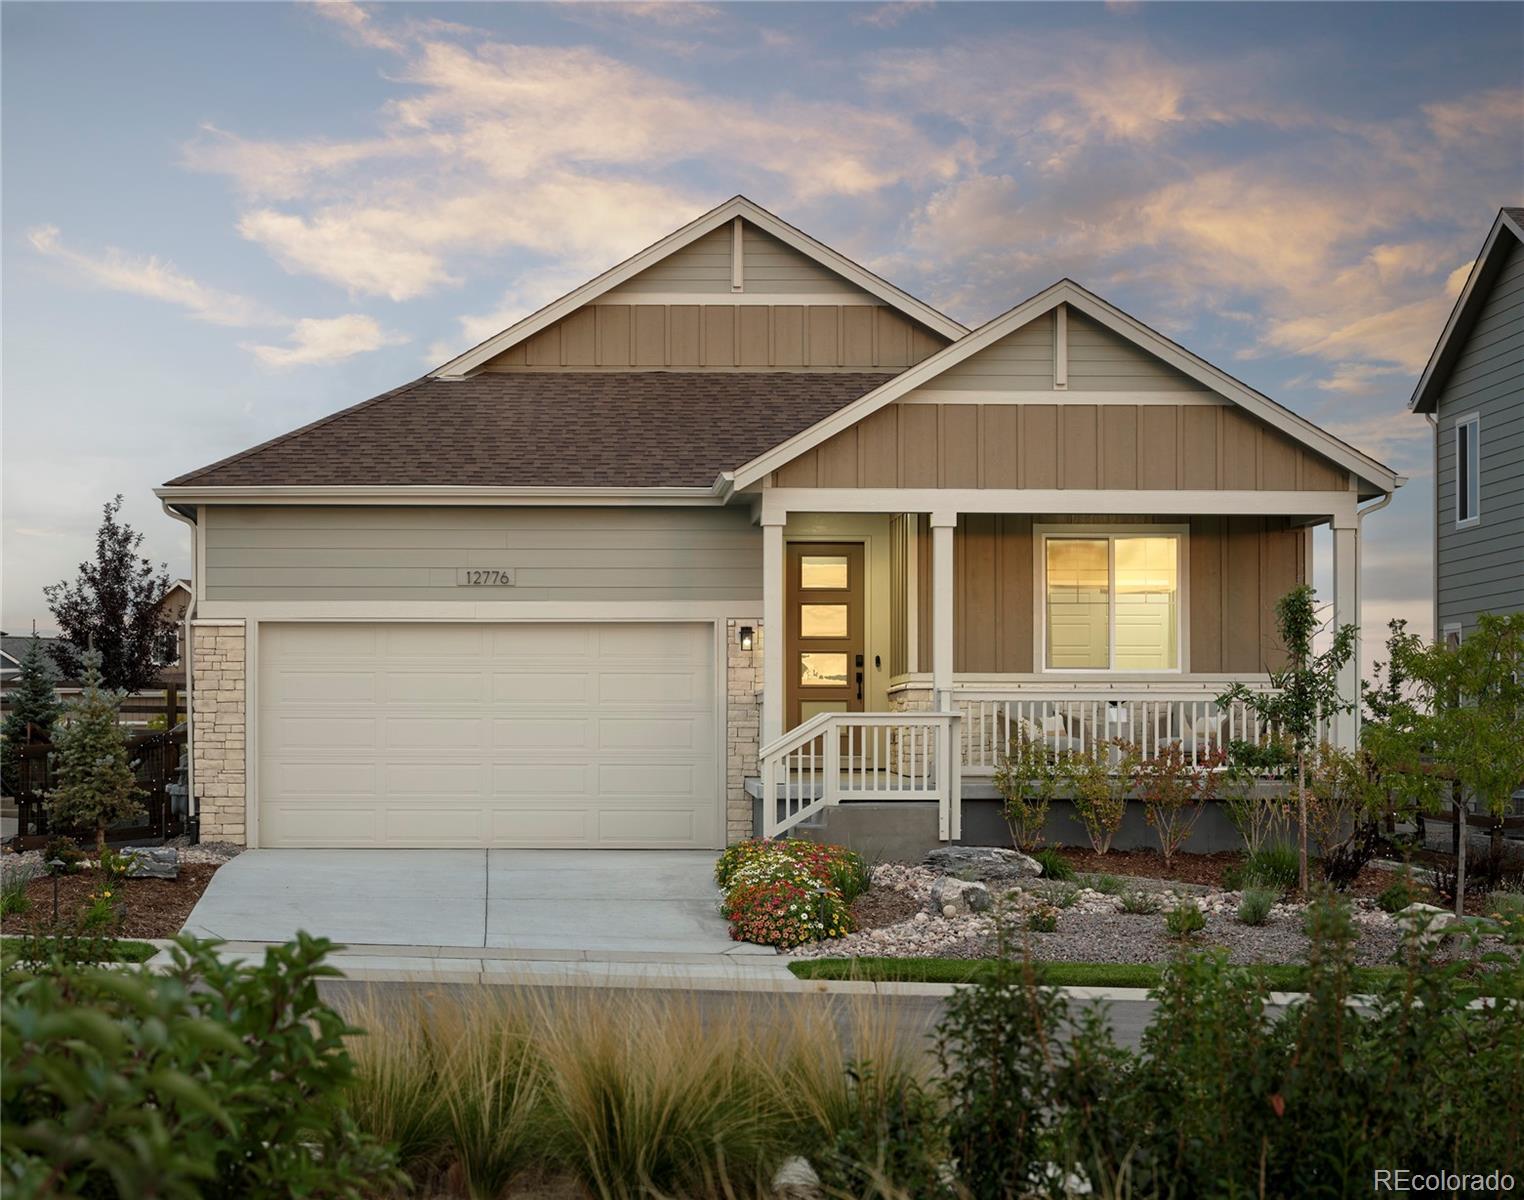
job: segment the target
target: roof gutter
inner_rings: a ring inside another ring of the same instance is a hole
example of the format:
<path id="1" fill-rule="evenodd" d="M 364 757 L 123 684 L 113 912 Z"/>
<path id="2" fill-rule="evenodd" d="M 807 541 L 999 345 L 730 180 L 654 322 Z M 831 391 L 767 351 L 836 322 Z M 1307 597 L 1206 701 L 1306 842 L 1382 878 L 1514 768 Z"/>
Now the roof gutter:
<path id="1" fill-rule="evenodd" d="M 481 487 L 444 485 L 356 486 L 224 486 L 218 487 L 168 486 L 154 489 L 168 511 L 171 505 L 252 503 L 284 505 L 557 505 L 569 506 L 686 505 L 716 505 L 722 503 L 717 483 L 704 487 L 592 488 L 565 487 Z"/>

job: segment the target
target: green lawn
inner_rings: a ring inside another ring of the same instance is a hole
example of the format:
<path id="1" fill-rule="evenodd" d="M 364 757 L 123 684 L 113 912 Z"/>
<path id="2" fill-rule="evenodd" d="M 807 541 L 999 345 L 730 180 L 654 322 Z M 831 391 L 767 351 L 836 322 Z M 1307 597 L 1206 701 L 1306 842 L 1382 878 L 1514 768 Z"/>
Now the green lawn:
<path id="1" fill-rule="evenodd" d="M 127 963 L 140 963 L 146 961 L 157 953 L 159 948 L 147 942 L 127 939 L 104 940 L 100 945 L 107 955 L 99 961 L 107 961 Z M 33 944 L 39 948 L 52 939 L 37 939 Z M 19 943 L 20 938 L 11 936 L 5 940 Z"/>
<path id="2" fill-rule="evenodd" d="M 833 958 L 803 960 L 790 963 L 791 972 L 804 979 L 853 980 L 896 982 L 970 983 L 989 975 L 995 966 L 991 960 L 947 959 L 907 959 L 866 957 L 853 959 Z M 1163 968 L 1150 964 L 1064 963 L 1039 962 L 1035 964 L 1039 982 L 1053 986 L 1075 986 L 1152 988 L 1160 982 Z M 1263 965 L 1249 968 L 1264 978 L 1273 991 L 1301 991 L 1306 969 L 1298 965 Z M 1360 988 L 1370 987 L 1392 976 L 1396 968 L 1370 967 L 1356 969 Z"/>

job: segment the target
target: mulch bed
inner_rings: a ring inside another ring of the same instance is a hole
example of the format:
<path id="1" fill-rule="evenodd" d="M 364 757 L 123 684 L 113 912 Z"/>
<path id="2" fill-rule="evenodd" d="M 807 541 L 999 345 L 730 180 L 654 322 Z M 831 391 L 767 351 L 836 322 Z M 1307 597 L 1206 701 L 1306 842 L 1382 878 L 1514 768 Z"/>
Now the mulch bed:
<path id="1" fill-rule="evenodd" d="M 1157 850 L 1113 850 L 1103 856 L 1079 847 L 1062 847 L 1059 852 L 1078 872 L 1170 880 L 1221 888 L 1224 871 L 1242 864 L 1245 855 L 1235 851 L 1206 854 L 1177 853 L 1170 865 L 1166 866 L 1163 855 Z"/>
<path id="2" fill-rule="evenodd" d="M 850 909 L 858 929 L 873 929 L 891 926 L 911 918 L 922 907 L 912 894 L 890 888 L 874 886 L 855 900 Z"/>
<path id="3" fill-rule="evenodd" d="M 123 879 L 112 886 L 113 899 L 120 899 L 126 911 L 121 926 L 103 931 L 115 936 L 133 938 L 167 938 L 178 934 L 217 868 L 212 864 L 180 864 L 178 879 Z M 30 881 L 26 889 L 32 905 L 26 913 L 5 915 L 0 930 L 7 934 L 53 932 L 53 877 L 42 875 Z M 91 894 L 103 887 L 99 873 L 89 869 L 79 874 L 59 877 L 59 922 L 66 928 L 73 928 L 72 918 L 89 907 Z"/>

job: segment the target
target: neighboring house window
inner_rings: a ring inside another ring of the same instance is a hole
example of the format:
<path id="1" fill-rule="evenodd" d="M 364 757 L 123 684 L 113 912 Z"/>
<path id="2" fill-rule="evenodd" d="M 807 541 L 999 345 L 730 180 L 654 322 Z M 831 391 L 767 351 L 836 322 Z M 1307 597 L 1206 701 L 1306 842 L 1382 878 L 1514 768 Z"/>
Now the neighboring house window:
<path id="1" fill-rule="evenodd" d="M 1479 522 L 1479 417 L 1474 414 L 1458 420 L 1455 427 L 1456 479 L 1456 525 L 1463 526 Z"/>
<path id="2" fill-rule="evenodd" d="M 1075 535 L 1047 535 L 1042 541 L 1041 560 L 1044 582 L 1042 622 L 1044 663 L 1047 670 L 1175 671 L 1180 669 L 1181 598 L 1180 593 L 1181 536 L 1171 533 L 1120 533 L 1092 534 L 1076 531 Z"/>
<path id="3" fill-rule="evenodd" d="M 1446 646 L 1453 649 L 1459 646 L 1464 638 L 1461 624 L 1448 624 L 1443 627 L 1443 641 Z"/>

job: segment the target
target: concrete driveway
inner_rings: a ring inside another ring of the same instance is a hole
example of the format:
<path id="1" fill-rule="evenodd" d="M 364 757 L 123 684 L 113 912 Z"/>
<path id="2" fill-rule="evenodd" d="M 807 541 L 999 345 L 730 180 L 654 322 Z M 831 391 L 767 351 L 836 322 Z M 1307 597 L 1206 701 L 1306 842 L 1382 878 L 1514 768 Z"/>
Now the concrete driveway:
<path id="1" fill-rule="evenodd" d="M 277 942 L 302 929 L 348 945 L 461 947 L 559 951 L 627 951 L 718 954 L 760 950 L 731 941 L 716 907 L 718 895 L 713 879 L 713 851 L 442 850 L 250 850 L 220 868 L 186 922 L 186 932 L 237 942 Z"/>

